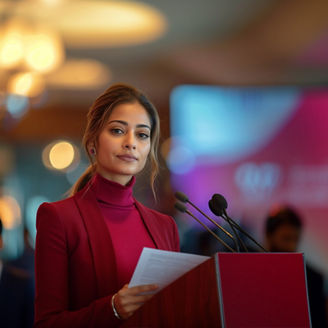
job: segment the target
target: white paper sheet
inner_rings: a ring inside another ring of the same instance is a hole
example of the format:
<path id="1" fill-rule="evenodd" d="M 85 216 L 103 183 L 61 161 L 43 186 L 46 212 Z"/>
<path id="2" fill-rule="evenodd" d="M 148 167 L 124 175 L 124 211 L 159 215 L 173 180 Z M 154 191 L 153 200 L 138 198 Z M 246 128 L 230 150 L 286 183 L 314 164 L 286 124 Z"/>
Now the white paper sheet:
<path id="1" fill-rule="evenodd" d="M 191 254 L 161 250 L 149 248 L 144 248 L 142 252 L 128 287 L 149 284 L 155 284 L 159 286 L 159 288 L 156 292 L 165 287 L 190 270 L 209 259 L 210 257 Z"/>

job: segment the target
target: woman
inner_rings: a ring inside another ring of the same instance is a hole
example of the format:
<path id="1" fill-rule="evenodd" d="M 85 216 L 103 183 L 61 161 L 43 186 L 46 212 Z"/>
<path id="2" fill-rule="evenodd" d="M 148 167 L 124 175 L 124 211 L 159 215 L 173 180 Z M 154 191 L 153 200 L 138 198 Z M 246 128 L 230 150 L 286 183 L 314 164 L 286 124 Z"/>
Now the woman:
<path id="1" fill-rule="evenodd" d="M 143 247 L 150 247 L 174 251 L 179 251 L 179 242 L 177 228 L 172 218 L 168 216 L 147 208 L 133 198 L 132 189 L 136 176 L 144 167 L 148 159 L 152 163 L 151 182 L 152 188 L 158 168 L 156 154 L 159 137 L 159 119 L 156 110 L 142 93 L 130 86 L 117 84 L 105 91 L 94 103 L 87 114 L 88 122 L 83 140 L 84 146 L 91 161 L 91 165 L 73 188 L 73 195 L 69 198 L 58 202 L 41 204 L 37 214 L 35 327 L 116 327 L 152 296 L 140 294 L 146 291 L 156 290 L 157 286 L 149 285 L 128 288 L 128 283 L 131 277 Z"/>

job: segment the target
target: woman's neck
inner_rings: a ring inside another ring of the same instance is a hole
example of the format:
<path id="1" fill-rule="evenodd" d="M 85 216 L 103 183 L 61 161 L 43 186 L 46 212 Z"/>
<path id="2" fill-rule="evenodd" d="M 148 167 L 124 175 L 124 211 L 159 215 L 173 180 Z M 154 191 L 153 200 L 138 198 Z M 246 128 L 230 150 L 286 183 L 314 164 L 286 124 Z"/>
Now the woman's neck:
<path id="1" fill-rule="evenodd" d="M 104 178 L 113 182 L 115 182 L 122 185 L 122 186 L 126 186 L 131 180 L 132 179 L 132 175 L 125 175 L 111 174 L 106 171 L 97 168 L 96 172 L 101 176 Z"/>
<path id="2" fill-rule="evenodd" d="M 114 181 L 105 178 L 98 173 L 93 177 L 92 184 L 92 188 L 96 195 L 96 199 L 104 203 L 111 204 L 117 206 L 129 206 L 133 205 L 134 201 L 133 194 L 133 186 L 135 182 L 135 178 L 133 176 L 130 181 L 127 185 L 122 185 Z"/>

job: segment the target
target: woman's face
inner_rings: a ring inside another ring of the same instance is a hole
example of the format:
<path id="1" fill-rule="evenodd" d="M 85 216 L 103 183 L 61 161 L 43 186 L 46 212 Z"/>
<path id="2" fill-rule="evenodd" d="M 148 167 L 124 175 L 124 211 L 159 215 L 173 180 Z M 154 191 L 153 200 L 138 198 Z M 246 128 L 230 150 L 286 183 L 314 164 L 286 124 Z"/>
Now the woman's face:
<path id="1" fill-rule="evenodd" d="M 148 114 L 142 105 L 137 102 L 133 103 L 120 104 L 115 107 L 110 115 L 107 123 L 99 136 L 96 150 L 97 172 L 106 178 L 115 182 L 125 185 L 129 182 L 132 176 L 140 172 L 144 167 L 150 150 L 151 144 L 150 136 L 151 130 L 151 124 Z"/>

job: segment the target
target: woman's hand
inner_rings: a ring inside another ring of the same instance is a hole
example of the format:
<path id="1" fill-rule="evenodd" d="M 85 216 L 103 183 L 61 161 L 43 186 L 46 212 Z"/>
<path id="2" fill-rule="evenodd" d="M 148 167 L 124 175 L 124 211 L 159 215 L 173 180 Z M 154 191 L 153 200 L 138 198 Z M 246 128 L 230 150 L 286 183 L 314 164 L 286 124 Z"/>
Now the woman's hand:
<path id="1" fill-rule="evenodd" d="M 119 315 L 122 319 L 126 319 L 130 317 L 134 312 L 153 296 L 153 294 L 149 295 L 140 295 L 141 293 L 150 292 L 154 291 L 158 289 L 158 285 L 145 285 L 137 286 L 129 288 L 127 283 L 122 289 L 117 292 L 114 299 L 114 304 L 115 308 Z"/>

